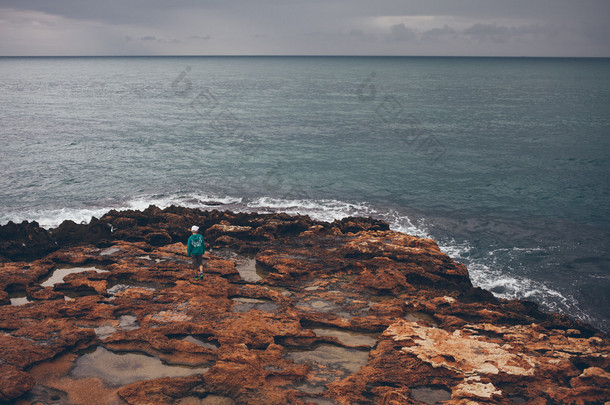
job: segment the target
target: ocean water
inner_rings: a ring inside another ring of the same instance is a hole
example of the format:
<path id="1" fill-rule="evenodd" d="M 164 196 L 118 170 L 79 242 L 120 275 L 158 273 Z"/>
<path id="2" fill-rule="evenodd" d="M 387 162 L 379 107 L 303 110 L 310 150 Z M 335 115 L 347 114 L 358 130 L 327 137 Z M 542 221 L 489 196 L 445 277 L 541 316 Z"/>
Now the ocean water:
<path id="1" fill-rule="evenodd" d="M 564 312 L 610 332 L 610 255 L 608 251 L 610 228 L 610 59 L 307 57 L 92 57 L 86 58 L 0 58 L 0 222 L 33 220 L 50 229 L 65 219 L 86 221 L 111 209 L 145 208 L 150 204 L 267 212 L 302 213 L 323 221 L 359 214 L 387 220 L 393 229 L 436 239 L 444 251 L 467 266 L 474 284 L 505 298 L 523 298 L 540 303 L 545 310 Z"/>

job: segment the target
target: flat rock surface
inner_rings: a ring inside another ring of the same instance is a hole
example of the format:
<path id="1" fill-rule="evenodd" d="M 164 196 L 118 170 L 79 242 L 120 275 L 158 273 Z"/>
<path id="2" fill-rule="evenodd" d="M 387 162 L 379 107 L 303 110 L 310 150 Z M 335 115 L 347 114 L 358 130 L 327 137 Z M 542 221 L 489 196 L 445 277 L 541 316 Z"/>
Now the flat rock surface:
<path id="1" fill-rule="evenodd" d="M 603 404 L 610 399 L 610 339 L 590 326 L 559 315 L 541 313 L 532 302 L 501 300 L 470 284 L 467 269 L 440 251 L 435 241 L 390 231 L 385 223 L 371 219 L 349 218 L 329 224 L 283 214 L 266 215 L 151 207 L 144 211 L 111 212 L 87 225 L 68 223 L 49 233 L 33 224 L 12 225 L 3 231 L 6 260 L 0 266 L 0 402 L 19 404 L 264 404 Z M 201 225 L 207 245 L 205 276 L 196 281 L 184 244 L 191 224 Z M 39 245 L 29 253 L 20 243 L 28 239 Z"/>

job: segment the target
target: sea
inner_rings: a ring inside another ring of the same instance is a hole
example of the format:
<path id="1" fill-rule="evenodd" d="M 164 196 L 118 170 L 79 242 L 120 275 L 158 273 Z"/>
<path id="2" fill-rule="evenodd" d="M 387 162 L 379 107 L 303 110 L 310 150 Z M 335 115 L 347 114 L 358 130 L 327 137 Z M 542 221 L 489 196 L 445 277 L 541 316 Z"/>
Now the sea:
<path id="1" fill-rule="evenodd" d="M 29 220 L 49 229 L 68 219 L 83 223 L 112 209 L 144 209 L 151 205 L 256 212 L 288 212 L 326 221 L 352 216 L 369 216 L 387 221 L 394 230 L 435 239 L 444 252 L 467 266 L 473 284 L 506 299 L 524 299 L 540 303 L 542 310 L 564 313 L 610 333 L 610 59 L 434 57 L 243 57 L 0 57 L 0 224 Z"/>

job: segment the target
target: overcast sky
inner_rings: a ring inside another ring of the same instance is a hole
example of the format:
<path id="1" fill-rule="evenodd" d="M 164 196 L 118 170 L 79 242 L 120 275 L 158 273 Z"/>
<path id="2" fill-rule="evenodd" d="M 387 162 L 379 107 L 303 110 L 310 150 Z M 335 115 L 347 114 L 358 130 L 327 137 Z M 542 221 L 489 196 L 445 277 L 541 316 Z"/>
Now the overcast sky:
<path id="1" fill-rule="evenodd" d="M 270 55 L 436 55 L 501 56 L 610 56 L 610 0 L 199 0 L 0 0 L 0 55 L 248 55 L 259 54 Z"/>

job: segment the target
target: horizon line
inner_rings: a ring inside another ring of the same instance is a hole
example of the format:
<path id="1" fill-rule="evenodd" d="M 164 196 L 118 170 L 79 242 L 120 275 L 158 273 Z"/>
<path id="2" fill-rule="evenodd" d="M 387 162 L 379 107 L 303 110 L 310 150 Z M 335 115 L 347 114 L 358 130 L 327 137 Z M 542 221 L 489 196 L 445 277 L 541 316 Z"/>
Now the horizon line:
<path id="1" fill-rule="evenodd" d="M 98 55 L 0 55 L 0 58 L 118 58 L 122 57 L 129 58 L 136 58 L 140 57 L 144 58 L 165 57 L 261 57 L 292 57 L 296 58 L 300 57 L 307 58 L 307 57 L 352 58 L 364 57 L 369 58 L 511 58 L 518 59 L 522 58 L 557 59 L 609 59 L 610 56 L 526 56 L 502 55 L 498 56 L 486 55 L 382 55 L 366 54 L 362 55 L 354 54 L 348 54 L 344 55 L 338 54 L 239 54 L 162 54 L 158 55 L 150 54 L 137 55 L 103 54 Z"/>

